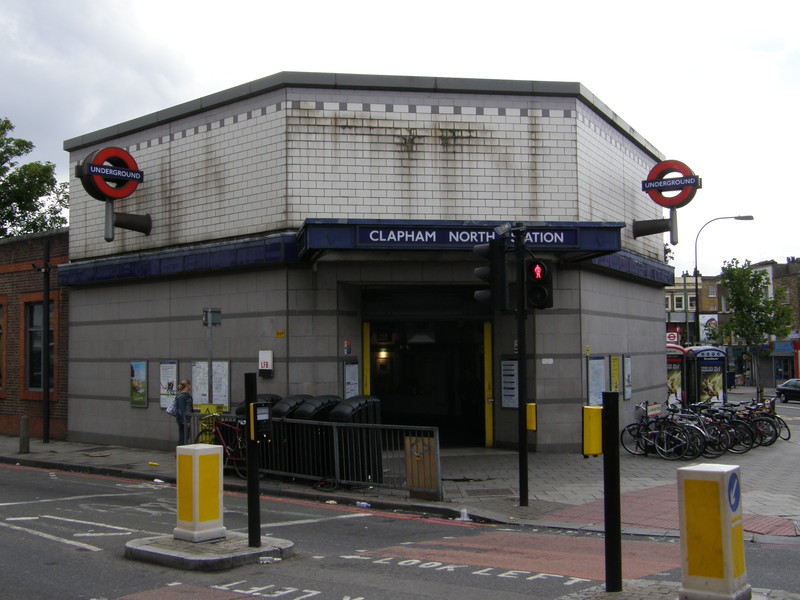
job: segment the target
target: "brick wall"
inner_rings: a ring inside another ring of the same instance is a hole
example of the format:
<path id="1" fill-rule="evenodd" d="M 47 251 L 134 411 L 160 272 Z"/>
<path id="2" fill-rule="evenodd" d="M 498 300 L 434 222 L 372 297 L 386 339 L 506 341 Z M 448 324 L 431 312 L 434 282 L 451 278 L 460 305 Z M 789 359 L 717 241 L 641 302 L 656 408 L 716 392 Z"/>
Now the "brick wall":
<path id="1" fill-rule="evenodd" d="M 54 266 L 66 262 L 68 254 L 68 233 L 66 229 L 47 233 L 0 240 L 0 299 L 3 333 L 0 351 L 2 382 L 0 389 L 0 435 L 15 435 L 19 434 L 19 417 L 28 414 L 31 437 L 42 437 L 42 393 L 28 390 L 25 379 L 25 302 L 42 302 L 43 275 L 32 266 L 42 267 L 44 260 L 43 240 L 50 240 L 50 264 Z M 55 369 L 52 375 L 54 383 L 50 396 L 50 435 L 53 439 L 66 437 L 67 423 L 67 385 L 69 305 L 67 290 L 58 288 L 56 272 L 54 267 L 50 272 L 50 297 L 56 306 L 51 327 L 54 333 L 54 357 Z"/>

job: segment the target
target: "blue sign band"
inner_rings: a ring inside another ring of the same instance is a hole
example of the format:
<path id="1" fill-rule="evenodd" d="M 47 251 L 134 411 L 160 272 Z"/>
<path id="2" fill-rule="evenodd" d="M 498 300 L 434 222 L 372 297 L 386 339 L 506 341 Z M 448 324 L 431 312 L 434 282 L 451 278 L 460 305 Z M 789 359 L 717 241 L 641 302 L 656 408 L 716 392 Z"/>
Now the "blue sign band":
<path id="1" fill-rule="evenodd" d="M 642 191 L 656 190 L 663 191 L 669 191 L 680 190 L 686 187 L 698 187 L 699 183 L 699 177 L 695 176 L 688 177 L 652 180 L 646 180 L 642 182 Z"/>
<path id="2" fill-rule="evenodd" d="M 87 170 L 89 176 L 99 176 L 105 179 L 110 179 L 141 182 L 143 181 L 143 172 L 139 171 L 104 165 L 89 164 Z"/>
<path id="3" fill-rule="evenodd" d="M 470 248 L 478 244 L 487 243 L 494 239 L 497 235 L 492 228 L 427 227 L 423 226 L 357 226 L 357 246 L 366 247 L 431 249 L 442 248 Z M 529 230 L 526 233 L 526 245 L 558 249 L 576 247 L 578 243 L 578 234 L 576 229 L 552 229 Z"/>

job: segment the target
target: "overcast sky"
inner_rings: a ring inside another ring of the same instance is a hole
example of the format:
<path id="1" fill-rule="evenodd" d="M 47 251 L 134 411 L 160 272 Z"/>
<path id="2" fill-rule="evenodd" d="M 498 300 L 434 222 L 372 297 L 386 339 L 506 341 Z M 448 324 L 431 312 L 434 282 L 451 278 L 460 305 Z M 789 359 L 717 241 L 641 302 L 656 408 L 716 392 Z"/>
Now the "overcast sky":
<path id="1" fill-rule="evenodd" d="M 8 117 L 16 127 L 13 136 L 31 140 L 38 148 L 27 160 L 48 160 L 57 164 L 60 180 L 68 179 L 68 157 L 62 141 L 281 71 L 301 71 L 580 82 L 670 159 L 682 160 L 702 178 L 703 186 L 689 205 L 679 210 L 679 244 L 674 247 L 676 274 L 693 269 L 696 238 L 701 273 L 718 274 L 724 260 L 778 260 L 800 255 L 800 189 L 793 183 L 800 154 L 800 1 L 676 0 L 669 2 L 595 0 L 474 2 L 470 0 L 336 1 L 154 0 L 0 0 L 0 117 Z M 698 230 L 712 218 L 753 214 L 754 222 L 722 220 Z"/>

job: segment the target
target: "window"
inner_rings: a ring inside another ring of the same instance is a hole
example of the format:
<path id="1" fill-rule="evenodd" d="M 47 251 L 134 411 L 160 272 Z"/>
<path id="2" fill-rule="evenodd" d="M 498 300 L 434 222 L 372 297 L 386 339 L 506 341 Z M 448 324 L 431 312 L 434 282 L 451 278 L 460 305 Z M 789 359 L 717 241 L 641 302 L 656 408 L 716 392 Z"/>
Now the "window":
<path id="1" fill-rule="evenodd" d="M 717 286 L 715 285 L 708 285 L 707 288 L 708 297 L 711 298 L 715 298 L 717 295 Z"/>
<path id="2" fill-rule="evenodd" d="M 696 297 L 694 296 L 689 296 L 689 310 L 691 311 L 695 311 L 696 309 Z"/>
<path id="3" fill-rule="evenodd" d="M 680 311 L 684 309 L 683 298 L 682 296 L 676 296 L 674 299 L 674 303 L 675 309 L 676 311 Z"/>
<path id="4" fill-rule="evenodd" d="M 42 361 L 43 349 L 42 345 L 43 329 L 43 302 L 26 304 L 25 312 L 26 334 L 26 389 L 39 392 L 43 389 L 42 378 Z M 54 369 L 54 355 L 53 306 L 52 300 L 49 304 L 50 321 L 49 334 L 49 365 L 50 387 L 52 390 L 52 384 Z"/>
<path id="5" fill-rule="evenodd" d="M 0 391 L 2 391 L 4 387 L 4 380 L 6 360 L 6 355 L 5 346 L 6 342 L 5 331 L 5 308 L 3 298 L 0 298 Z"/>
<path id="6" fill-rule="evenodd" d="M 671 307 L 670 296 L 665 296 L 665 309 L 666 311 L 670 311 Z"/>

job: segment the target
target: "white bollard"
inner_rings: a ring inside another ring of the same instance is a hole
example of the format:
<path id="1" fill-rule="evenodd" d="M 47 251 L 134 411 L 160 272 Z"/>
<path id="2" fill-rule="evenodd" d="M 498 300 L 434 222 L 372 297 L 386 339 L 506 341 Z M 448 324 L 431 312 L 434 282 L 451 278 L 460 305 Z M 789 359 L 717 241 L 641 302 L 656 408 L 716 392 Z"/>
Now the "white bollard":
<path id="1" fill-rule="evenodd" d="M 198 542 L 226 537 L 226 530 L 223 524 L 223 480 L 222 447 L 218 445 L 202 444 L 177 446 L 177 525 L 174 531 L 174 539 Z"/>
<path id="2" fill-rule="evenodd" d="M 703 464 L 678 469 L 678 483 L 680 518 L 682 583 L 679 593 L 680 600 L 749 600 L 752 594 L 751 587 L 747 582 L 744 553 L 741 485 L 738 466 L 710 464 Z"/>

